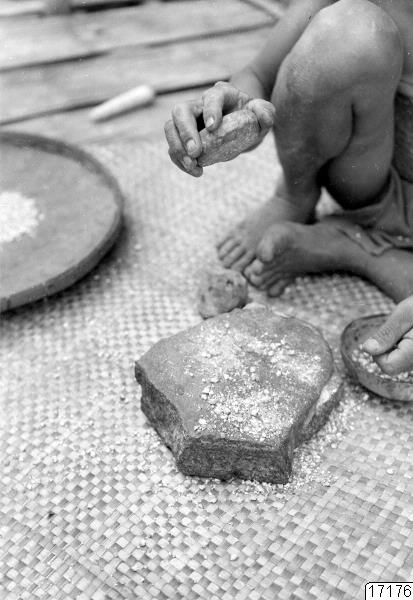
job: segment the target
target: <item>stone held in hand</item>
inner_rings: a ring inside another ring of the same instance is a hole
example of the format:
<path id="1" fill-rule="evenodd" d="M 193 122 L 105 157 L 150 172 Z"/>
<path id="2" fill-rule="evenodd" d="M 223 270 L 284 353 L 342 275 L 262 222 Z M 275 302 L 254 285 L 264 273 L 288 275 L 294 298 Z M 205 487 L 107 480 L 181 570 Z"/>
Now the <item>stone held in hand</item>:
<path id="1" fill-rule="evenodd" d="M 215 131 L 210 132 L 206 129 L 201 130 L 199 134 L 200 136 L 203 150 L 197 161 L 200 166 L 204 167 L 215 163 L 228 161 L 233 159 L 243 152 L 258 144 L 260 140 L 260 127 L 256 115 L 248 109 L 244 109 L 230 113 L 224 116 L 220 125 Z"/>
<path id="2" fill-rule="evenodd" d="M 210 318 L 222 313 L 228 312 L 236 308 L 243 308 L 248 301 L 248 283 L 245 277 L 238 271 L 221 267 L 217 267 L 209 269 L 205 272 L 199 286 L 197 294 L 198 300 L 198 312 L 204 318 Z"/>
<path id="3" fill-rule="evenodd" d="M 311 325 L 298 319 L 278 314 L 267 308 L 248 309 L 219 315 L 157 343 L 136 362 L 136 377 L 142 388 L 142 410 L 174 456 L 178 467 L 184 474 L 225 480 L 235 476 L 245 479 L 281 483 L 287 482 L 291 472 L 294 448 L 315 433 L 325 422 L 341 395 L 342 383 L 335 371 L 331 350 L 319 331 Z"/>

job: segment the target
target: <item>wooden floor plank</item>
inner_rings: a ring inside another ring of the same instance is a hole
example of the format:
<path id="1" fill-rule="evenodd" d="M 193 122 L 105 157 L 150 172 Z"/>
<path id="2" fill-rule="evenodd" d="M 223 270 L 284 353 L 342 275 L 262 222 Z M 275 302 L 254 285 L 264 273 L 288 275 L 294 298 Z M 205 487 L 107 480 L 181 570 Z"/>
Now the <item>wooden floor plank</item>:
<path id="1" fill-rule="evenodd" d="M 46 0 L 0 0 L 0 18 L 6 18 L 26 15 L 45 15 L 50 14 L 52 4 Z M 69 7 L 72 11 L 81 10 L 91 10 L 102 9 L 110 7 L 120 7 L 133 4 L 141 4 L 146 0 L 70 0 Z"/>
<path id="2" fill-rule="evenodd" d="M 11 20 L 0 20 L 0 36 L 3 50 L 0 55 L 0 69 L 9 69 L 86 57 L 125 46 L 169 43 L 176 40 L 207 36 L 253 29 L 271 24 L 273 19 L 270 15 L 239 0 L 227 0 L 218 6 L 211 5 L 211 0 L 199 0 L 195 2 L 179 1 L 164 3 L 153 3 L 114 10 L 107 10 L 90 13 L 75 13 L 67 16 L 27 17 Z"/>
<path id="3" fill-rule="evenodd" d="M 143 138 L 164 137 L 163 128 L 165 122 L 170 118 L 172 107 L 178 103 L 199 97 L 206 88 L 188 90 L 159 96 L 151 106 L 137 110 L 102 123 L 95 123 L 90 120 L 89 115 L 90 109 L 83 109 L 36 118 L 14 124 L 6 128 L 16 131 L 32 133 L 57 138 L 69 142 L 81 144 L 91 142 L 104 141 L 129 137 Z"/>
<path id="4" fill-rule="evenodd" d="M 286 7 L 290 0 L 243 0 L 244 3 L 259 9 L 268 15 L 278 18 L 282 15 Z"/>
<path id="5" fill-rule="evenodd" d="M 232 72 L 244 66 L 262 44 L 267 34 L 267 30 L 259 30 L 218 39 L 205 39 L 168 45 L 167 52 L 164 47 L 144 48 L 127 48 L 105 55 L 77 62 L 75 69 L 72 63 L 64 63 L 0 73 L 0 105 L 1 123 L 6 123 L 47 113 L 75 109 L 99 103 L 141 83 L 148 83 L 154 86 L 157 92 L 161 93 L 210 84 L 218 80 L 228 78 Z"/>
<path id="6" fill-rule="evenodd" d="M 284 11 L 290 0 L 243 0 L 244 3 L 262 10 L 269 15 L 278 18 L 282 15 Z"/>
<path id="7" fill-rule="evenodd" d="M 0 70 L 12 69 L 49 61 L 54 62 L 69 59 L 73 60 L 85 56 L 96 54 L 92 45 L 88 40 L 78 36 L 77 32 L 73 29 L 71 17 L 65 16 L 40 17 L 30 16 L 31 17 L 17 18 L 12 20 L 4 19 L 0 21 L 0 38 L 2 42 L 0 57 Z M 54 23 L 50 27 L 48 23 Z"/>
<path id="8" fill-rule="evenodd" d="M 4 18 L 17 17 L 24 15 L 40 15 L 45 13 L 45 0 L 27 0 L 23 2 L 18 2 L 15 0 L 1 0 L 0 5 L 0 18 Z"/>
<path id="9" fill-rule="evenodd" d="M 147 0 L 71 0 L 70 4 L 74 10 L 79 9 L 85 9 L 87 10 L 92 9 L 112 7 L 120 7 L 124 6 L 128 4 L 142 4 Z"/>

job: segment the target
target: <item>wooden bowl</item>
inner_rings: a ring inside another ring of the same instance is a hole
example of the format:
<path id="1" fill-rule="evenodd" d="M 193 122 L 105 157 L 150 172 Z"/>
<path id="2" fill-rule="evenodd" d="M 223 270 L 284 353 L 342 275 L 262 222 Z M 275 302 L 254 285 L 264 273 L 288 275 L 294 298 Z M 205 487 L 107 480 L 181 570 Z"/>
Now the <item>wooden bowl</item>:
<path id="1" fill-rule="evenodd" d="M 359 348 L 360 344 L 366 340 L 370 334 L 380 326 L 386 319 L 389 316 L 385 314 L 379 314 L 366 317 L 359 318 L 350 322 L 344 330 L 341 337 L 341 352 L 345 366 L 354 379 L 366 388 L 378 395 L 388 399 L 402 401 L 413 401 L 413 383 L 406 381 L 399 381 L 395 378 L 390 378 L 385 374 L 382 375 L 375 372 L 370 372 L 354 359 L 353 352 Z"/>

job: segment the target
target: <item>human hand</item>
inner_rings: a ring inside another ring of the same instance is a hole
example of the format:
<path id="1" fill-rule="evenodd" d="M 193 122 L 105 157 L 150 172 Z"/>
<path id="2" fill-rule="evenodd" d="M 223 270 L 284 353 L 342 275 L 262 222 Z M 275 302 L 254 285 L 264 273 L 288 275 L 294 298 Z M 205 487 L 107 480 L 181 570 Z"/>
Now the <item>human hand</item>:
<path id="1" fill-rule="evenodd" d="M 376 361 L 383 371 L 389 375 L 395 375 L 402 372 L 413 370 L 413 295 L 399 303 L 383 325 L 366 340 L 363 345 L 363 349 L 373 356 Z"/>
<path id="2" fill-rule="evenodd" d="M 202 151 L 202 146 L 198 130 L 198 123 L 205 124 L 206 129 L 211 133 L 217 129 L 221 123 L 224 115 L 238 110 L 247 109 L 253 112 L 256 116 L 260 127 L 261 139 L 266 135 L 273 125 L 275 110 L 271 103 L 262 99 L 253 99 L 237 88 L 226 82 L 218 82 L 204 93 L 200 99 L 176 105 L 172 111 L 172 119 L 165 124 L 165 133 L 169 148 L 169 154 L 172 161 L 182 170 L 196 177 L 202 176 L 203 170 L 196 161 Z"/>

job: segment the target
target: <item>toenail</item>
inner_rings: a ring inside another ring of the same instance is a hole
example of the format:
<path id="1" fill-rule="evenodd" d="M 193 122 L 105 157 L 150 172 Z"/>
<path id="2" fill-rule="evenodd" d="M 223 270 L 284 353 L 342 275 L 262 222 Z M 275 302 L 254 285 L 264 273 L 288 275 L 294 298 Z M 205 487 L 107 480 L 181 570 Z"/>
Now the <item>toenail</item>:
<path id="1" fill-rule="evenodd" d="M 196 149 L 196 145 L 193 139 L 189 140 L 186 147 L 187 147 L 187 151 L 190 153 L 195 151 Z"/>

